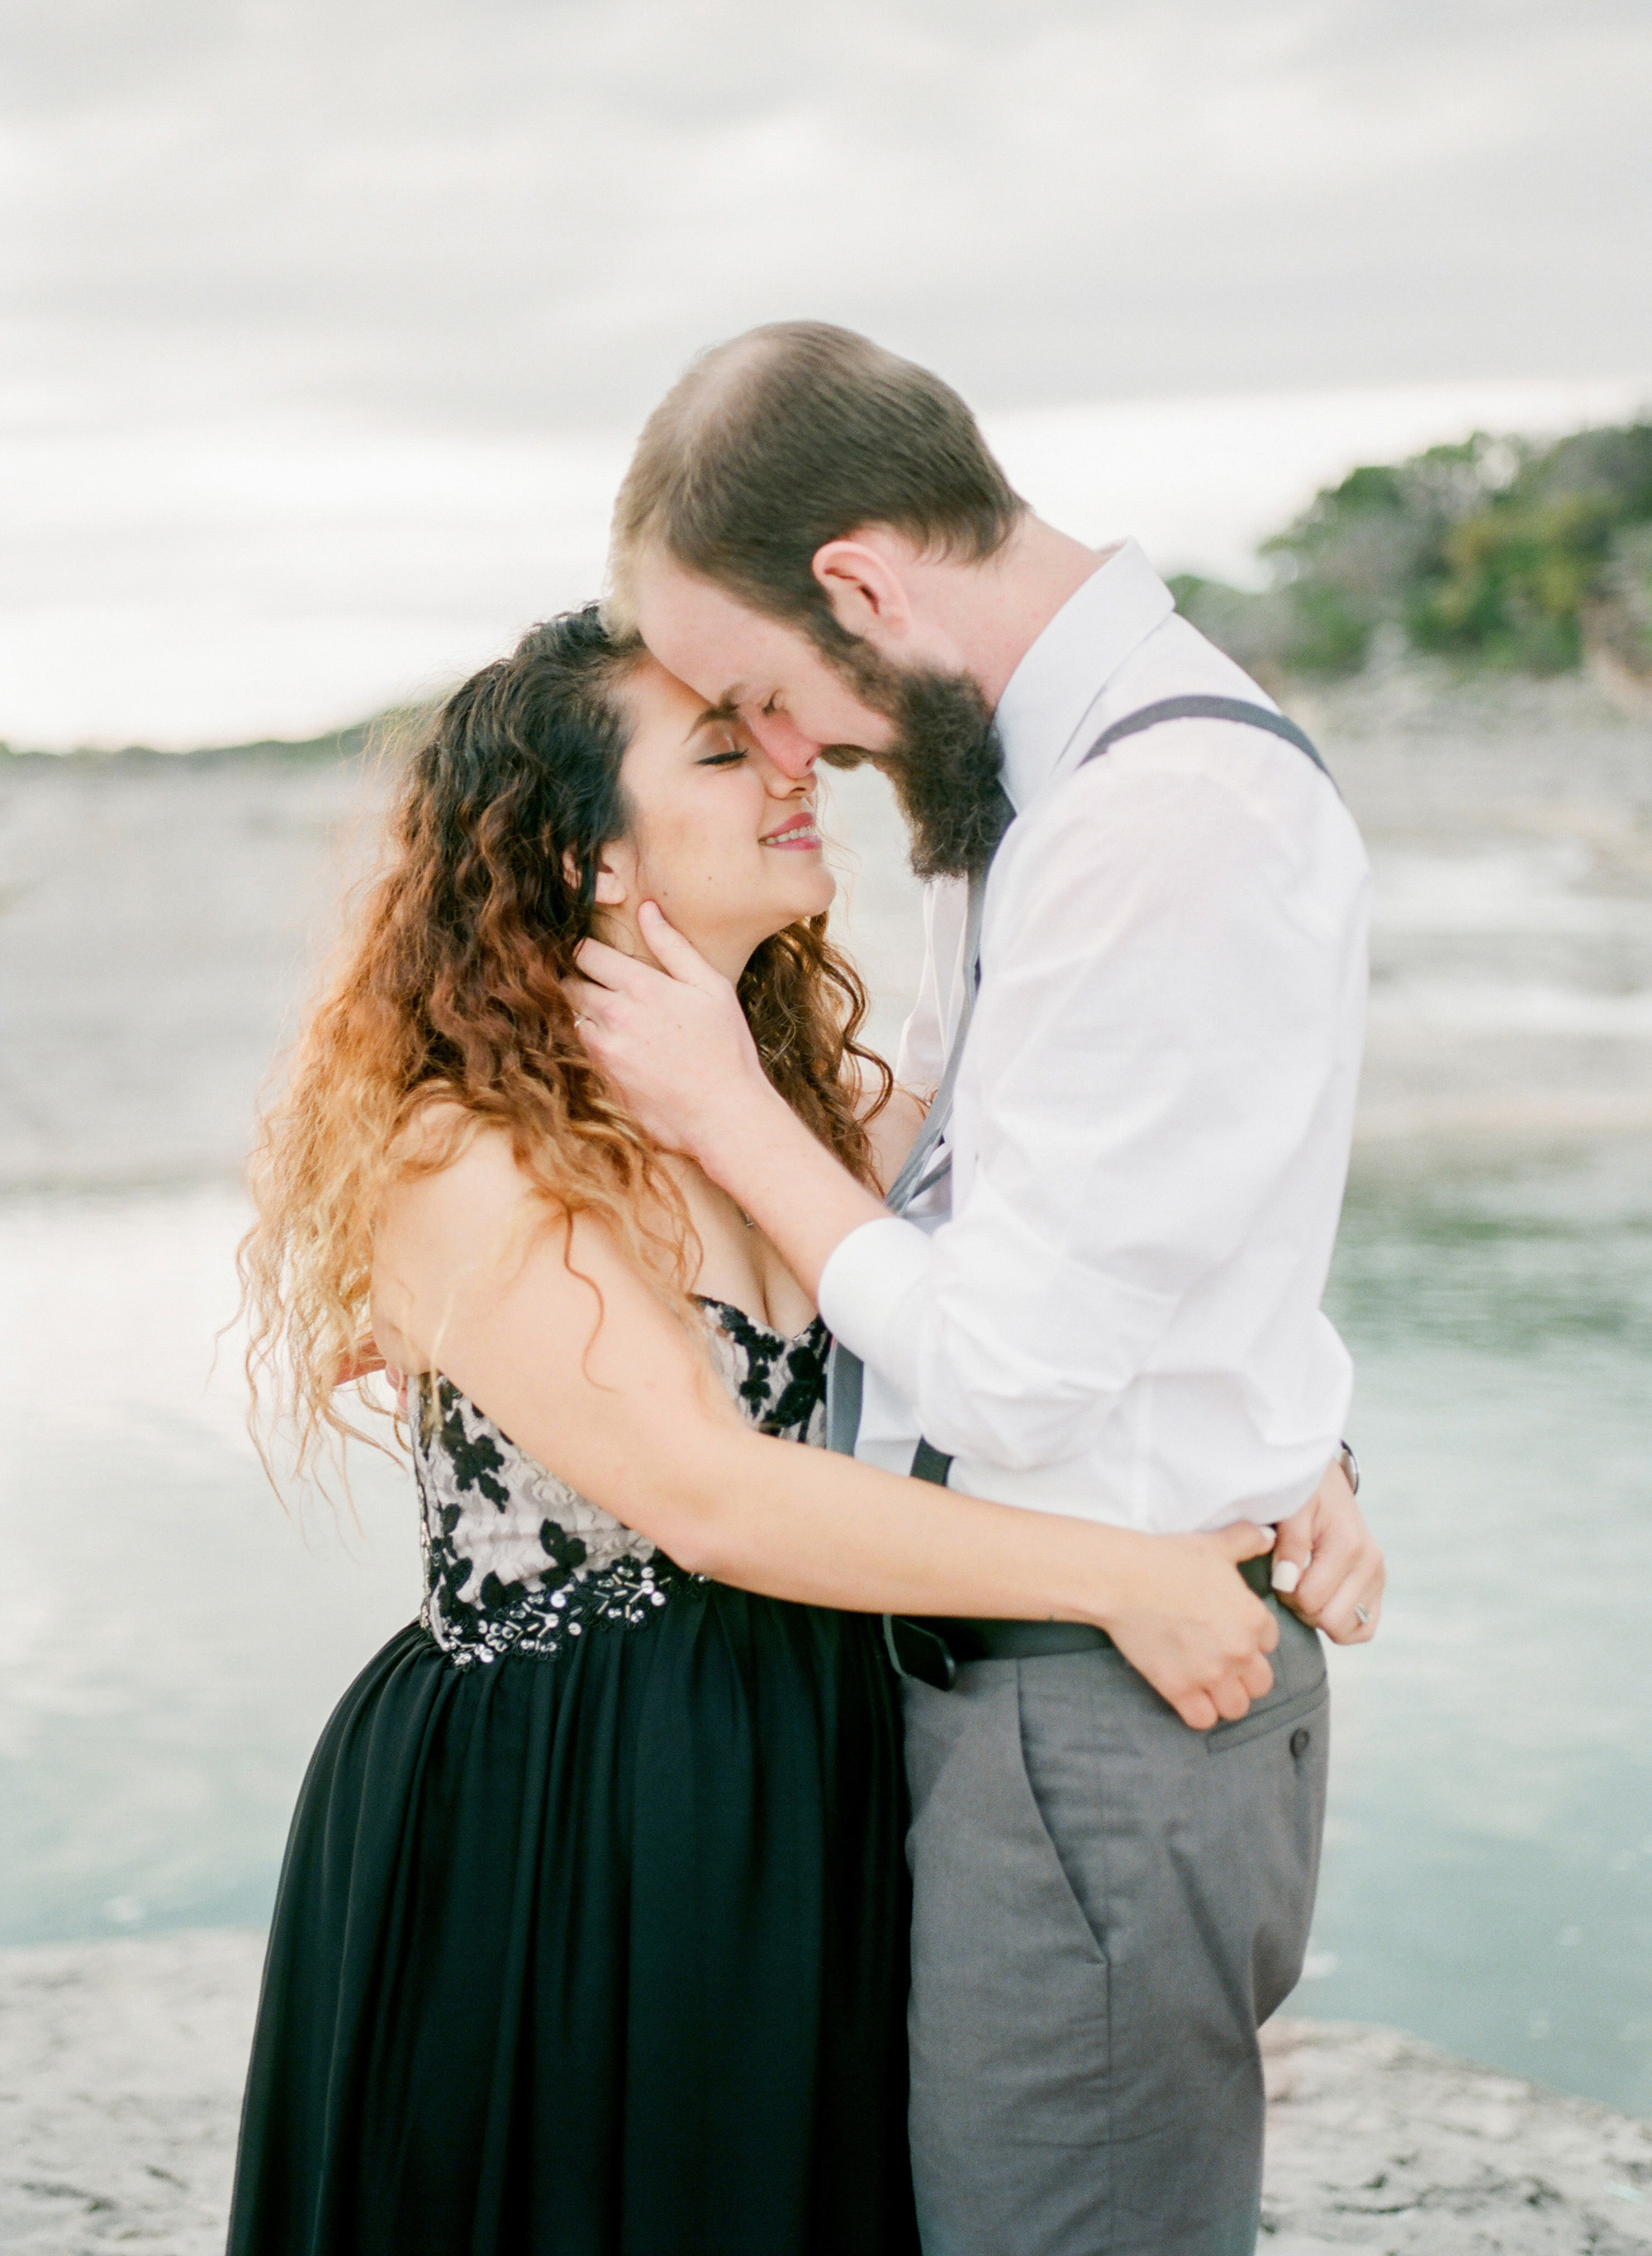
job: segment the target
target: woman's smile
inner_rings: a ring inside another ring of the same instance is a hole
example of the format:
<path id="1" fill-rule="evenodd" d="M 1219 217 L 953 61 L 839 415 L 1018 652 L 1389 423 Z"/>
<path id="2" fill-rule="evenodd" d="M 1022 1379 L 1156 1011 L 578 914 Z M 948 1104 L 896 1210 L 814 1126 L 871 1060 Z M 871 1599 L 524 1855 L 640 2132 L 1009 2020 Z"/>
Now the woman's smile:
<path id="1" fill-rule="evenodd" d="M 815 825 L 812 808 L 806 808 L 787 818 L 781 825 L 761 836 L 759 842 L 763 846 L 786 851 L 820 851 L 822 842 Z"/>

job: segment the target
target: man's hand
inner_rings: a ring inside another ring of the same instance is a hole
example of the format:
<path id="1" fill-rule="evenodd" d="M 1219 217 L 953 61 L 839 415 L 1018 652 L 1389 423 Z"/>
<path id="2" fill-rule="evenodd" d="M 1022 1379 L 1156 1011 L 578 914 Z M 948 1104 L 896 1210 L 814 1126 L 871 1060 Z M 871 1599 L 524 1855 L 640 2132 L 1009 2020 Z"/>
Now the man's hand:
<path id="1" fill-rule="evenodd" d="M 1383 1557 L 1358 1507 L 1351 1484 L 1339 1463 L 1332 1465 L 1310 1502 L 1277 1527 L 1273 1585 L 1279 1598 L 1310 1626 L 1318 1627 L 1338 1645 L 1368 1641 L 1375 1633 L 1380 1617 L 1386 1571 Z"/>
<path id="2" fill-rule="evenodd" d="M 1239 1563 L 1269 1549 L 1267 1532 L 1243 1521 L 1213 1534 L 1140 1537 L 1126 1595 L 1103 1624 L 1125 1657 L 1193 1730 L 1208 1730 L 1219 1722 L 1237 1720 L 1273 1688 L 1273 1672 L 1266 1655 L 1278 1645 L 1276 1618 L 1235 1571 Z"/>
<path id="3" fill-rule="evenodd" d="M 620 1091 L 644 1129 L 665 1149 L 685 1152 L 705 1166 L 730 1105 L 759 1103 L 772 1093 L 734 989 L 668 922 L 653 903 L 642 904 L 639 928 L 661 969 L 657 969 L 595 940 L 585 941 L 576 953 L 582 975 L 567 983 L 580 1037 L 593 1060 Z"/>
<path id="4" fill-rule="evenodd" d="M 685 1153 L 737 1202 L 774 1246 L 804 1291 L 818 1300 L 820 1275 L 835 1248 L 853 1229 L 885 1216 L 882 1205 L 804 1125 L 766 1078 L 735 991 L 649 903 L 639 912 L 639 927 L 661 970 L 589 940 L 579 948 L 581 976 L 568 983 L 582 1039 L 596 1063 L 623 1094 L 646 1131 L 665 1148 Z"/>

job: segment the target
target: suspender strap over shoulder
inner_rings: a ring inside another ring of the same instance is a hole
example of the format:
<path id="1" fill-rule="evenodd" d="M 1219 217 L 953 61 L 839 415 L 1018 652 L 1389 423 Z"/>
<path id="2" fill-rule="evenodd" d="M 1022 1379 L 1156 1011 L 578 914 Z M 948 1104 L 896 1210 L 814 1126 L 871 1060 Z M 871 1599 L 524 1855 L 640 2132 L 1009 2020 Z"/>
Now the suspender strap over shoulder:
<path id="1" fill-rule="evenodd" d="M 1163 700 L 1140 709 L 1112 724 L 1092 744 L 1078 765 L 1082 766 L 1109 751 L 1116 743 L 1165 723 L 1181 719 L 1218 719 L 1253 727 L 1275 735 L 1301 750 L 1336 787 L 1319 752 L 1304 731 L 1278 711 L 1249 701 L 1215 695 L 1191 694 Z"/>

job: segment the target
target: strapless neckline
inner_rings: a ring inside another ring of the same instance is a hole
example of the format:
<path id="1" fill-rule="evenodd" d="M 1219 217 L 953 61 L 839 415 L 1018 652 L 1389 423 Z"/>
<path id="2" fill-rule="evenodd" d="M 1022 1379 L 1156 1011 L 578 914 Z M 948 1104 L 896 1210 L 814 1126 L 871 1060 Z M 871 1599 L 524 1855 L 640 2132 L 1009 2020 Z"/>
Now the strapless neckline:
<path id="1" fill-rule="evenodd" d="M 637 1629 L 700 1581 L 660 1553 L 655 1542 L 582 1495 L 542 1463 L 530 1457 L 449 1380 L 433 1373 L 409 1385 L 410 1438 L 420 1497 L 426 1589 L 423 1625 L 455 1667 L 485 1664 L 507 1653 L 551 1654 L 598 1625 Z M 714 1296 L 696 1295 L 718 1374 L 745 1421 L 770 1438 L 819 1446 L 824 1440 L 824 1382 L 829 1333 L 819 1318 L 790 1337 Z"/>
<path id="2" fill-rule="evenodd" d="M 756 1318 L 738 1305 L 715 1296 L 697 1293 L 692 1296 L 697 1304 L 723 1315 L 733 1315 L 739 1324 L 789 1347 L 808 1339 L 818 1330 L 824 1329 L 824 1321 L 818 1314 L 799 1330 L 789 1334 Z"/>

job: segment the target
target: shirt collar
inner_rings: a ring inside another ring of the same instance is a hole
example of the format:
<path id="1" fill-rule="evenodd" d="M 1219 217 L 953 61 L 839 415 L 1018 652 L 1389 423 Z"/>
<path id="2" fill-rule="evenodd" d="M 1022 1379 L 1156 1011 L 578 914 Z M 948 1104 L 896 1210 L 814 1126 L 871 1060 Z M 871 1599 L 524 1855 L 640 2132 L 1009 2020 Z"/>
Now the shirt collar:
<path id="1" fill-rule="evenodd" d="M 1004 755 L 1003 784 L 1019 814 L 1053 776 L 1091 706 L 1124 661 L 1175 610 L 1175 599 L 1133 539 L 1112 550 L 1043 629 L 1013 673 L 995 711 Z"/>

